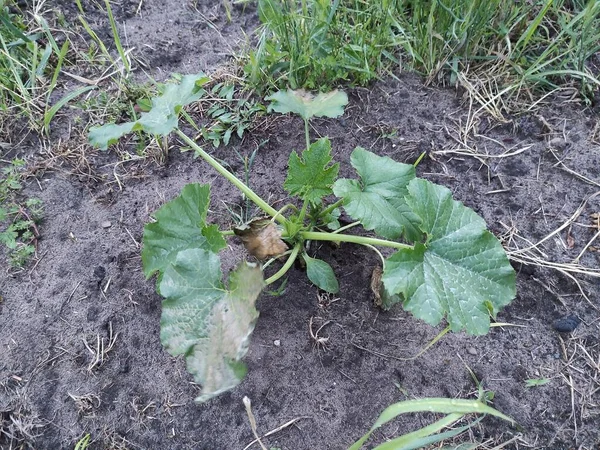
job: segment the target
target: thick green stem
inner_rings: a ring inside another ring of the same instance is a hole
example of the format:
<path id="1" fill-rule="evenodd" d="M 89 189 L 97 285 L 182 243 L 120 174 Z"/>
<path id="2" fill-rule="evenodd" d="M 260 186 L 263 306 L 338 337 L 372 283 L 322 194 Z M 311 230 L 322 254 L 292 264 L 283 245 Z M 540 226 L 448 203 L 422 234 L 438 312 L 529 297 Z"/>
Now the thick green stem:
<path id="1" fill-rule="evenodd" d="M 276 210 L 267 203 L 251 189 L 234 175 L 226 169 L 218 162 L 207 153 L 190 138 L 180 130 L 176 128 L 175 133 L 198 154 L 216 170 L 235 186 L 249 199 L 265 212 L 272 217 L 276 217 L 276 220 L 281 223 L 284 223 L 288 220 L 279 215 L 277 210 Z"/>
<path id="2" fill-rule="evenodd" d="M 382 239 L 351 235 L 320 232 L 301 231 L 300 235 L 303 239 L 308 240 L 342 242 L 361 244 L 367 244 L 377 246 L 389 247 L 399 249 L 414 249 L 414 247 L 410 245 L 386 240 Z"/>
<path id="3" fill-rule="evenodd" d="M 298 242 L 293 249 L 290 255 L 283 266 L 272 276 L 265 280 L 265 285 L 271 284 L 275 282 L 285 275 L 289 269 L 290 269 L 297 257 L 299 252 L 302 247 L 302 242 Z"/>

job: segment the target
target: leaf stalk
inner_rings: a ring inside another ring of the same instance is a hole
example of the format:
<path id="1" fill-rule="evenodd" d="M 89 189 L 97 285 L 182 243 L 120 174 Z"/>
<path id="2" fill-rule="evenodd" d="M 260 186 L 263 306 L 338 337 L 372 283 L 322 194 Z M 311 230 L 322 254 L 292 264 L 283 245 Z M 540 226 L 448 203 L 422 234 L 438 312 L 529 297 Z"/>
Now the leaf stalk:
<path id="1" fill-rule="evenodd" d="M 259 196 L 249 187 L 234 175 L 226 169 L 199 146 L 195 142 L 179 129 L 175 129 L 176 134 L 218 172 L 241 191 L 244 195 L 258 206 L 263 211 L 281 223 L 285 223 L 287 220 L 282 216 L 272 207 Z"/>
<path id="2" fill-rule="evenodd" d="M 300 235 L 303 239 L 308 240 L 322 241 L 343 242 L 353 243 L 367 245 L 389 247 L 399 249 L 404 249 L 413 250 L 414 246 L 397 242 L 376 238 L 352 235 L 309 231 L 301 231 Z"/>
<path id="3" fill-rule="evenodd" d="M 272 276 L 265 280 L 265 285 L 269 285 L 275 282 L 285 275 L 289 269 L 290 269 L 297 257 L 299 252 L 302 247 L 302 242 L 298 242 L 294 247 L 290 255 L 283 266 Z"/>

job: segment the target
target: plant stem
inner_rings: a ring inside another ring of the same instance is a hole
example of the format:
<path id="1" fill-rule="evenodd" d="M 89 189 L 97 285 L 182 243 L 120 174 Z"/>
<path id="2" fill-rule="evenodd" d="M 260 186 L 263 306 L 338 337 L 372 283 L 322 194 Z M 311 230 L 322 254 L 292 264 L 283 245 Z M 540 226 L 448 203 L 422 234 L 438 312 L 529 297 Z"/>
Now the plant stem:
<path id="1" fill-rule="evenodd" d="M 278 215 L 279 216 L 282 216 L 283 212 L 290 208 L 295 210 L 298 211 L 297 207 L 294 205 L 290 203 L 285 205 L 278 211 L 276 216 L 273 216 L 273 220 L 277 220 Z"/>
<path id="2" fill-rule="evenodd" d="M 367 244 L 377 246 L 389 247 L 399 249 L 406 249 L 413 250 L 414 246 L 397 242 L 390 241 L 382 239 L 360 236 L 319 232 L 301 231 L 300 234 L 303 239 L 308 240 L 342 242 L 346 242 L 360 244 Z"/>
<path id="3" fill-rule="evenodd" d="M 184 142 L 194 149 L 196 153 L 202 157 L 207 162 L 218 172 L 222 175 L 235 186 L 249 199 L 253 202 L 266 213 L 272 217 L 275 217 L 277 221 L 283 224 L 288 220 L 279 215 L 277 210 L 276 210 L 267 203 L 251 189 L 234 175 L 226 169 L 200 147 L 195 142 L 179 129 L 176 129 L 175 132 Z"/>
<path id="4" fill-rule="evenodd" d="M 330 213 L 335 209 L 343 205 L 344 200 L 343 199 L 339 199 L 339 200 L 332 204 L 322 211 L 321 212 L 318 217 L 322 217 Z"/>
<path id="5" fill-rule="evenodd" d="M 352 228 L 361 224 L 361 222 L 360 221 L 356 221 L 352 223 L 351 223 L 333 231 L 332 234 L 336 234 L 341 233 L 346 230 Z"/>
<path id="6" fill-rule="evenodd" d="M 309 126 L 309 121 L 308 119 L 304 119 L 305 125 L 305 131 L 306 147 L 307 151 L 310 147 L 310 143 Z"/>
<path id="7" fill-rule="evenodd" d="M 281 269 L 272 276 L 265 280 L 265 285 L 271 284 L 278 280 L 287 273 L 287 272 L 293 264 L 297 257 L 299 252 L 302 247 L 302 242 L 298 242 L 295 246 L 292 251 L 292 252 Z"/>
<path id="8" fill-rule="evenodd" d="M 305 218 L 308 205 L 308 200 L 305 200 L 302 206 L 301 210 L 299 214 L 299 223 L 303 224 Z"/>
<path id="9" fill-rule="evenodd" d="M 284 256 L 289 255 L 291 254 L 293 250 L 289 250 L 285 252 L 277 257 L 274 257 L 270 259 L 265 263 L 262 266 L 262 267 L 263 273 L 265 269 L 275 261 L 280 258 Z"/>
<path id="10" fill-rule="evenodd" d="M 375 246 L 368 244 L 362 244 L 378 254 L 379 257 L 382 262 L 382 268 L 385 269 L 385 259 L 381 253 Z"/>

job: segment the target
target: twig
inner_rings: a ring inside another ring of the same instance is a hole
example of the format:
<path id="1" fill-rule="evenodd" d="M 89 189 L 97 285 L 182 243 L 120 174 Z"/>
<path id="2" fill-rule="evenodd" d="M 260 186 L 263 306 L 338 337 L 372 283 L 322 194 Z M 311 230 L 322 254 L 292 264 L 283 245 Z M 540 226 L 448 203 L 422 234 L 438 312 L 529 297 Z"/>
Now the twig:
<path id="1" fill-rule="evenodd" d="M 308 416 L 301 416 L 296 418 L 289 421 L 275 429 L 263 435 L 261 438 L 264 438 L 279 432 L 288 427 L 292 425 L 298 421 L 302 419 L 306 419 L 311 418 Z M 258 439 L 255 439 L 255 440 L 248 444 L 243 450 L 247 450 L 249 448 L 254 444 L 258 442 Z"/>
<path id="2" fill-rule="evenodd" d="M 256 421 L 251 409 L 251 401 L 247 396 L 243 396 L 243 401 L 249 420 L 252 431 L 256 439 L 254 442 L 258 442 L 262 449 L 263 450 L 268 450 L 261 441 L 259 436 L 257 432 Z"/>

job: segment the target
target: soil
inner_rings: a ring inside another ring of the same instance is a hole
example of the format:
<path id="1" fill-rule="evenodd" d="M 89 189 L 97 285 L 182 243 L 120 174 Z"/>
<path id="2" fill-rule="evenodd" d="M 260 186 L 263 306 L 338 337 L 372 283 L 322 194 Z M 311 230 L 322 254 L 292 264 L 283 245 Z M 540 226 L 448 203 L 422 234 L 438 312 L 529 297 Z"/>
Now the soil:
<path id="1" fill-rule="evenodd" d="M 0 281 L 0 448 L 69 449 L 88 432 L 93 441 L 89 448 L 170 449 L 243 449 L 255 439 L 241 398 L 250 397 L 260 435 L 296 419 L 293 424 L 262 440 L 269 449 L 345 449 L 363 434 L 386 406 L 401 400 L 426 397 L 475 398 L 477 389 L 469 370 L 494 394 L 493 407 L 517 420 L 517 427 L 488 416 L 465 439 L 485 445 L 507 442 L 504 448 L 593 449 L 600 443 L 600 300 L 598 279 L 577 275 L 574 280 L 554 269 L 516 262 L 518 297 L 498 315 L 498 321 L 512 325 L 494 328 L 485 337 L 450 333 L 417 358 L 411 359 L 444 329 L 427 326 L 398 307 L 384 313 L 374 305 L 369 279 L 378 259 L 370 250 L 349 245 L 312 247 L 315 254 L 331 263 L 341 283 L 338 296 L 325 295 L 310 284 L 300 267 L 293 268 L 282 296 L 262 295 L 258 303 L 260 315 L 245 362 L 250 370 L 240 386 L 202 405 L 193 403 L 199 389 L 186 371 L 184 361 L 166 354 L 158 338 L 162 299 L 141 272 L 140 247 L 143 227 L 151 213 L 189 182 L 210 183 L 212 191 L 211 218 L 224 227 L 231 224 L 227 208 L 243 202 L 240 194 L 203 162 L 177 150 L 175 138 L 165 165 L 146 162 L 119 163 L 119 152 L 100 153 L 86 146 L 78 147 L 88 163 L 88 172 L 68 175 L 69 163 L 29 179 L 24 194 L 42 199 L 45 209 L 37 258 L 22 271 L 2 270 Z M 426 87 L 417 75 L 398 73 L 367 88 L 348 89 L 350 102 L 342 119 L 313 121 L 312 137 L 329 136 L 342 177 L 355 177 L 348 156 L 357 145 L 410 164 L 425 152 L 417 174 L 451 189 L 455 197 L 483 216 L 489 227 L 512 251 L 536 243 L 565 223 L 587 199 L 574 223 L 548 238 L 540 247 L 547 262 L 570 263 L 580 255 L 581 266 L 598 268 L 599 253 L 587 245 L 597 232 L 590 214 L 600 212 L 598 168 L 600 164 L 599 111 L 556 96 L 535 112 L 502 124 L 481 118 L 467 140 L 461 138 L 471 111 L 459 90 Z M 113 13 L 127 31 L 128 47 L 138 47 L 156 79 L 171 73 L 214 72 L 227 60 L 227 49 L 258 24 L 255 9 L 234 7 L 228 24 L 221 1 L 204 1 L 196 10 L 177 0 L 145 0 L 136 16 L 137 2 L 119 2 Z M 243 175 L 243 166 L 233 149 L 245 156 L 264 141 L 249 175 L 252 189 L 275 203 L 286 198 L 282 188 L 290 150 L 303 148 L 303 126 L 299 119 L 272 116 L 268 127 L 213 153 Z M 376 432 L 370 445 L 432 423 L 434 415 L 410 415 Z M 15 145 L 2 159 L 26 155 L 34 168 L 43 158 L 38 146 Z M 245 254 L 241 244 L 233 238 L 223 264 L 229 268 Z M 576 316 L 582 321 L 572 332 L 558 332 L 556 319 Z M 71 149 L 62 129 L 51 141 L 54 146 Z M 98 11 L 92 24 L 101 34 L 109 31 Z M 311 323 L 313 332 L 322 326 L 318 336 L 328 338 L 324 346 L 317 345 L 308 330 Z M 68 2 L 46 2 L 74 18 Z M 526 379 L 550 379 L 543 386 L 527 387 Z"/>

